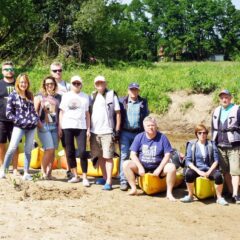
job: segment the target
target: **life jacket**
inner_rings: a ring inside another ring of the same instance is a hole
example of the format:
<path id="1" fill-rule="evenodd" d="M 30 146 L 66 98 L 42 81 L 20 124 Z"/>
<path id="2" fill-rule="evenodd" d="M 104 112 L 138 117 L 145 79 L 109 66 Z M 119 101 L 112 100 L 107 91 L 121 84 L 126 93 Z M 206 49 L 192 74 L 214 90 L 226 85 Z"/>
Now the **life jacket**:
<path id="1" fill-rule="evenodd" d="M 112 129 L 114 129 L 116 124 L 115 110 L 113 109 L 115 108 L 114 103 L 114 96 L 118 96 L 117 95 L 115 91 L 106 89 L 103 95 L 105 98 L 105 104 L 108 117 L 109 125 Z M 98 93 L 96 90 L 95 93 L 94 91 L 90 97 L 89 105 L 89 109 L 90 115 L 92 114 L 93 106 L 95 102 L 96 98 L 96 97 Z"/>
<path id="2" fill-rule="evenodd" d="M 189 144 L 193 145 L 191 147 L 192 157 L 191 159 L 193 164 L 196 165 L 196 159 L 195 155 L 196 149 L 196 145 L 198 140 L 194 139 L 196 140 L 191 140 L 187 142 L 186 147 L 186 153 L 187 155 L 187 149 Z M 211 166 L 214 161 L 213 150 L 213 142 L 211 140 L 207 140 L 207 147 L 209 158 L 209 162 Z M 186 155 L 184 156 L 186 157 Z"/>
<path id="3" fill-rule="evenodd" d="M 237 119 L 237 115 L 239 107 L 238 105 L 234 105 L 231 109 L 228 115 L 227 120 L 227 124 L 226 128 L 220 129 L 219 126 L 220 119 L 221 113 L 221 106 L 217 107 L 214 112 L 213 114 L 212 121 L 212 140 L 215 141 L 216 141 L 217 135 L 219 131 L 227 133 L 227 137 L 229 142 L 231 143 L 235 142 L 240 141 L 240 130 Z"/>

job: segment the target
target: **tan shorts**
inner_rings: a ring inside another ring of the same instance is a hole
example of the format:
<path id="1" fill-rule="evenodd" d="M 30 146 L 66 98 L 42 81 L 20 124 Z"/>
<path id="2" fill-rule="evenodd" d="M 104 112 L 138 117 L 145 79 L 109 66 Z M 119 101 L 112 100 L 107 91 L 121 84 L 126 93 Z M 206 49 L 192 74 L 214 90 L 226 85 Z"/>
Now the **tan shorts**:
<path id="1" fill-rule="evenodd" d="M 223 149 L 219 148 L 219 158 L 220 156 L 219 162 L 220 168 L 224 174 L 225 173 L 230 172 L 231 175 L 236 176 L 240 176 L 240 147 L 236 147 L 238 148 L 227 149 Z"/>
<path id="2" fill-rule="evenodd" d="M 113 158 L 115 149 L 114 148 L 114 143 L 113 139 L 112 134 L 97 134 L 91 133 L 90 142 L 91 153 L 93 157 L 97 157 L 95 156 L 102 157 L 108 159 Z"/>

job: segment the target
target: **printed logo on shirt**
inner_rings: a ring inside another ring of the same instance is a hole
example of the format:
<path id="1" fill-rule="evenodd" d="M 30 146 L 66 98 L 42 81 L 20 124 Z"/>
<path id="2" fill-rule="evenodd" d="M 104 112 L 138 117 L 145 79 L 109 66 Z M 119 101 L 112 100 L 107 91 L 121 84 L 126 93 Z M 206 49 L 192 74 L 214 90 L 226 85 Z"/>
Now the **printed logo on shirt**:
<path id="1" fill-rule="evenodd" d="M 8 86 L 6 87 L 7 89 L 8 96 L 14 89 L 14 86 Z"/>
<path id="2" fill-rule="evenodd" d="M 155 161 L 155 159 L 157 151 L 157 147 L 156 145 L 154 146 L 150 146 L 150 147 L 147 145 L 143 145 L 142 148 L 142 161 L 148 163 L 154 163 Z"/>
<path id="3" fill-rule="evenodd" d="M 68 104 L 68 108 L 71 110 L 75 110 L 81 107 L 81 101 L 80 103 L 79 99 L 71 99 Z"/>

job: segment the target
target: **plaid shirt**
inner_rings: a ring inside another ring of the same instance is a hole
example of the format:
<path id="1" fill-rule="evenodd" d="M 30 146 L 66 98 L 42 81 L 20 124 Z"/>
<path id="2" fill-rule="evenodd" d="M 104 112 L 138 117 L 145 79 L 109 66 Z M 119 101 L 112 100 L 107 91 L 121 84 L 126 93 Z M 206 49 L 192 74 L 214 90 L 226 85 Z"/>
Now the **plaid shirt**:
<path id="1" fill-rule="evenodd" d="M 129 129 L 139 129 L 140 127 L 139 122 L 140 124 L 140 108 L 141 102 L 139 100 L 135 101 L 133 101 L 130 99 L 128 99 L 127 117 L 126 117 L 124 125 L 124 128 Z"/>

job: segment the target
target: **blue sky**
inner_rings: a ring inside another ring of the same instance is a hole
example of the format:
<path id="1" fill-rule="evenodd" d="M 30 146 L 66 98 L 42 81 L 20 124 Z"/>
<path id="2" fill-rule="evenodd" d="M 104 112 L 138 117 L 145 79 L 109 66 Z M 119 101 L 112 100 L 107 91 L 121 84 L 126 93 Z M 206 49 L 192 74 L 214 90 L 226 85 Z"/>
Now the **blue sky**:
<path id="1" fill-rule="evenodd" d="M 240 9 L 240 0 L 232 0 L 232 3 L 237 7 L 235 8 Z M 119 0 L 119 2 L 125 3 L 129 3 L 132 1 L 130 0 Z"/>

